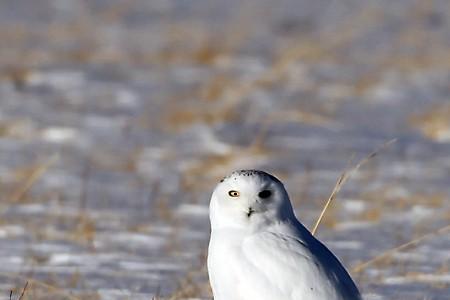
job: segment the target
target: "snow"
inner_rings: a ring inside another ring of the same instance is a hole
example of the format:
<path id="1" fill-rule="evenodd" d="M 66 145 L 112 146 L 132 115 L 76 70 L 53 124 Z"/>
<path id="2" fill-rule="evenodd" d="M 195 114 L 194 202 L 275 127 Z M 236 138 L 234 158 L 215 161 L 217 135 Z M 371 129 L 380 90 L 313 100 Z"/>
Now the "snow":
<path id="1" fill-rule="evenodd" d="M 350 270 L 387 250 L 448 225 L 450 213 L 450 126 L 445 113 L 450 94 L 448 0 L 436 0 L 430 5 L 418 6 L 412 1 L 334 1 L 280 1 L 276 5 L 255 0 L 179 1 L 128 1 L 125 6 L 106 1 L 37 1 L 15 0 L 0 3 L 1 37 L 6 49 L 0 58 L 0 277 L 2 290 L 20 289 L 28 277 L 44 281 L 76 296 L 91 293 L 101 299 L 150 299 L 157 294 L 168 298 L 186 282 L 195 290 L 185 298 L 210 299 L 207 275 L 204 265 L 209 235 L 208 200 L 217 181 L 234 169 L 261 168 L 283 179 L 300 220 L 310 229 L 340 174 L 386 141 L 397 137 L 397 142 L 384 149 L 352 175 L 337 196 L 317 234 Z M 448 232 L 428 238 L 352 275 L 367 299 L 447 300 L 450 293 L 449 267 L 450 239 Z M 28 182 L 34 171 L 56 154 L 60 158 L 41 175 Z M 53 300 L 50 289 L 41 297 Z M 19 190 L 24 195 L 18 200 L 13 197 Z"/>

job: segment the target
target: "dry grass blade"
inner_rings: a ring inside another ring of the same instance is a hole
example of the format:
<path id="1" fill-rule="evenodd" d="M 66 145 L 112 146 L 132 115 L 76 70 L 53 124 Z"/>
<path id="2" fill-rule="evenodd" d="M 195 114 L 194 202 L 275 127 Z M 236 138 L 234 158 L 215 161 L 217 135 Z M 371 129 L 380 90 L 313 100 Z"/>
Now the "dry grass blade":
<path id="1" fill-rule="evenodd" d="M 62 289 L 57 287 L 35 279 L 27 279 L 27 282 L 26 287 L 28 288 L 31 284 L 35 286 L 40 286 L 38 287 L 44 288 L 50 291 L 56 295 L 59 295 L 64 297 L 69 300 L 82 300 L 79 298 L 71 295 L 66 291 Z M 8 274 L 0 274 L 0 277 L 3 277 L 15 279 L 22 279 L 26 278 L 24 276 Z M 25 286 L 22 292 L 23 293 L 26 291 Z M 20 297 L 19 300 L 21 299 Z"/>
<path id="2" fill-rule="evenodd" d="M 314 236 L 321 222 L 324 217 L 327 210 L 330 205 L 335 198 L 337 194 L 352 174 L 356 171 L 364 164 L 374 157 L 382 150 L 394 143 L 398 139 L 393 139 L 386 142 L 380 147 L 358 162 L 353 168 L 345 170 L 339 177 L 333 189 L 318 218 L 311 232 Z"/>
<path id="3" fill-rule="evenodd" d="M 383 252 L 383 253 L 365 262 L 358 265 L 352 269 L 352 273 L 358 273 L 362 271 L 367 267 L 375 263 L 383 260 L 395 253 L 403 250 L 409 247 L 416 245 L 422 241 L 431 237 L 442 234 L 450 230 L 450 225 L 448 225 L 438 229 L 434 231 L 421 236 L 405 243 L 396 247 Z"/>
<path id="4" fill-rule="evenodd" d="M 39 178 L 43 177 L 42 176 L 48 169 L 50 167 L 56 162 L 59 156 L 56 154 L 54 154 L 45 162 L 37 166 L 33 171 L 26 181 L 18 189 L 14 191 L 9 200 L 13 203 L 20 201 L 27 192 Z"/>
<path id="5" fill-rule="evenodd" d="M 33 284 L 41 287 L 46 288 L 54 293 L 65 297 L 70 300 L 81 300 L 80 298 L 70 295 L 70 294 L 62 289 L 52 285 L 33 279 L 28 280 Z"/>
<path id="6" fill-rule="evenodd" d="M 21 294 L 18 299 L 18 300 L 22 300 L 24 296 L 28 286 L 29 282 L 27 281 L 24 286 L 22 290 Z"/>
<path id="7" fill-rule="evenodd" d="M 315 234 L 328 208 L 334 199 L 336 195 L 345 181 L 346 176 L 347 172 L 345 172 L 340 175 L 332 191 L 319 216 L 311 232 L 313 236 Z"/>

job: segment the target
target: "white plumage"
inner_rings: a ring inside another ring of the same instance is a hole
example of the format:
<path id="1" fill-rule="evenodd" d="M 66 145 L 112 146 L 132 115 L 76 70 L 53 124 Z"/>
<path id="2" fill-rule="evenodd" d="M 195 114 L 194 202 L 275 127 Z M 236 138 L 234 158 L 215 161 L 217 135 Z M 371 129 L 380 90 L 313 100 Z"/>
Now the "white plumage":
<path id="1" fill-rule="evenodd" d="M 357 300 L 362 299 L 357 288 L 349 275 L 338 259 L 297 220 L 287 193 L 282 183 L 272 175 L 256 170 L 244 170 L 234 172 L 219 183 L 213 193 L 210 205 L 211 235 L 208 254 L 208 271 L 215 300 Z"/>

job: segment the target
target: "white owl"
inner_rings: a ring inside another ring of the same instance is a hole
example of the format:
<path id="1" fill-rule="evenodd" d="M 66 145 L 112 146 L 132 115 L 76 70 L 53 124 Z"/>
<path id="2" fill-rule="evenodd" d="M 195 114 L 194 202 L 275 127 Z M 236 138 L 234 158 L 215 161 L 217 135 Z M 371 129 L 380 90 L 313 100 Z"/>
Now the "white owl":
<path id="1" fill-rule="evenodd" d="M 349 275 L 338 259 L 297 220 L 287 193 L 282 183 L 272 175 L 259 170 L 244 170 L 234 172 L 219 182 L 212 195 L 210 206 L 211 235 L 208 254 L 208 269 L 214 300 L 361 300 L 360 293 Z"/>

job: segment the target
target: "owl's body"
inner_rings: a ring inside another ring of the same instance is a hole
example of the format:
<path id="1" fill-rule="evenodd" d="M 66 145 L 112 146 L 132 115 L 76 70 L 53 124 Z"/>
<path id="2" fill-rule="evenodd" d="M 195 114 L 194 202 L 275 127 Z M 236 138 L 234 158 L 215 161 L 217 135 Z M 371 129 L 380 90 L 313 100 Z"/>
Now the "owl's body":
<path id="1" fill-rule="evenodd" d="M 296 219 L 286 192 L 281 182 L 269 174 L 259 171 L 239 171 L 224 179 L 218 186 L 212 195 L 210 212 L 212 229 L 208 257 L 208 270 L 215 300 L 357 300 L 361 299 L 357 288 L 341 263 L 325 246 L 312 236 L 306 228 Z"/>

